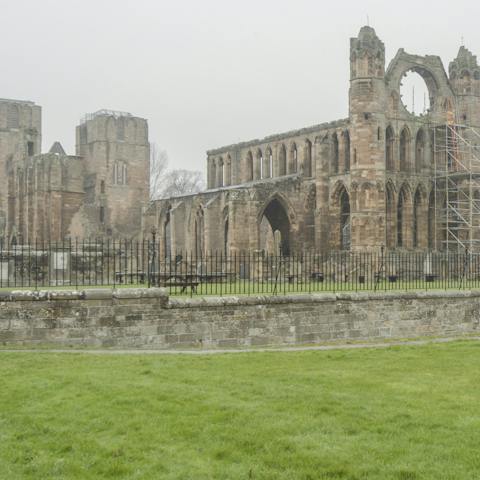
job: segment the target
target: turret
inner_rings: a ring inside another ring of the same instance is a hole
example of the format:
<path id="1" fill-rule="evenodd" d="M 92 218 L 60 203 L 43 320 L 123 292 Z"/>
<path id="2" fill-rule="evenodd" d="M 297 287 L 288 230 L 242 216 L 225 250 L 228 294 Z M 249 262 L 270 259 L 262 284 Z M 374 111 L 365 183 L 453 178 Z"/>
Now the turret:
<path id="1" fill-rule="evenodd" d="M 379 128 L 383 132 L 385 121 L 386 99 L 384 78 L 385 72 L 385 48 L 383 43 L 377 36 L 374 29 L 368 26 L 363 26 L 360 31 L 358 37 L 350 39 L 350 55 L 351 75 L 349 97 L 349 105 L 351 129 L 350 135 L 353 150 L 351 156 L 353 160 L 351 167 L 352 171 L 358 168 L 375 167 L 382 168 L 384 161 L 379 145 L 373 145 L 372 140 L 378 137 L 377 132 Z M 371 130 L 371 135 L 366 135 L 366 130 Z"/>
<path id="2" fill-rule="evenodd" d="M 350 45 L 351 80 L 365 78 L 383 78 L 385 73 L 385 48 L 383 43 L 378 37 L 372 27 L 364 25 L 361 29 L 357 38 L 350 38 Z"/>
<path id="3" fill-rule="evenodd" d="M 84 158 L 86 173 L 84 186 L 86 194 L 85 209 L 91 229 L 85 236 L 103 235 L 121 237 L 131 237 L 140 232 L 142 209 L 148 204 L 149 160 L 150 150 L 148 138 L 148 126 L 146 120 L 124 112 L 102 110 L 95 113 L 87 115 L 82 123 L 77 128 L 77 141 L 76 150 L 78 155 Z"/>
<path id="4" fill-rule="evenodd" d="M 452 87 L 457 97 L 457 112 L 458 116 L 457 121 L 461 123 L 476 125 L 480 125 L 480 68 L 477 61 L 477 57 L 465 47 L 461 46 L 457 56 L 449 65 L 449 76 Z"/>
<path id="5" fill-rule="evenodd" d="M 350 169 L 350 182 L 351 234 L 358 249 L 379 248 L 384 239 L 381 233 L 381 228 L 384 222 L 384 202 L 383 193 L 377 189 L 377 185 L 382 185 L 385 165 L 383 132 L 385 131 L 386 94 L 385 81 L 385 46 L 376 34 L 374 29 L 365 25 L 360 31 L 358 37 L 350 39 L 350 57 L 351 75 L 349 97 L 350 123 L 350 158 L 352 159 Z M 357 188 L 360 192 L 369 191 L 368 195 L 361 193 L 367 200 L 358 204 L 355 200 Z M 376 221 L 372 222 L 373 217 Z"/>

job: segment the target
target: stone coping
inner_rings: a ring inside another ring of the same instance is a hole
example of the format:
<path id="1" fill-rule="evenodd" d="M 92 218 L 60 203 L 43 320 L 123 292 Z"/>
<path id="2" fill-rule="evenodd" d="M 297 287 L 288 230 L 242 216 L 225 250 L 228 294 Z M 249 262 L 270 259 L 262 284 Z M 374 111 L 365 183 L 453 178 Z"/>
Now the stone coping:
<path id="1" fill-rule="evenodd" d="M 124 288 L 120 289 L 104 288 L 91 288 L 93 289 L 75 290 L 41 290 L 37 291 L 23 290 L 0 291 L 0 302 L 32 301 L 81 300 L 102 300 L 125 299 L 158 298 L 167 299 L 168 295 L 167 289 L 163 288 Z"/>
<path id="2" fill-rule="evenodd" d="M 455 290 L 451 291 L 429 291 L 387 292 L 383 291 L 375 292 L 349 292 L 327 293 L 315 293 L 276 295 L 231 296 L 215 297 L 169 298 L 168 308 L 193 308 L 219 306 L 254 305 L 265 305 L 288 304 L 340 302 L 356 302 L 377 300 L 411 300 L 434 299 L 445 298 L 445 299 L 468 298 L 480 298 L 480 290 L 466 290 L 458 291 Z"/>
<path id="3" fill-rule="evenodd" d="M 293 304 L 310 303 L 341 302 L 354 302 L 378 300 L 412 300 L 433 299 L 480 298 L 480 290 L 462 290 L 402 291 L 378 291 L 322 293 L 302 293 L 279 295 L 224 296 L 186 297 L 170 297 L 166 288 L 154 288 L 124 288 L 120 289 L 104 288 L 99 288 L 79 290 L 41 290 L 37 291 L 23 290 L 9 290 L 0 291 L 0 302 L 37 301 L 94 300 L 151 299 L 163 299 L 166 308 L 195 308 L 220 306 Z"/>

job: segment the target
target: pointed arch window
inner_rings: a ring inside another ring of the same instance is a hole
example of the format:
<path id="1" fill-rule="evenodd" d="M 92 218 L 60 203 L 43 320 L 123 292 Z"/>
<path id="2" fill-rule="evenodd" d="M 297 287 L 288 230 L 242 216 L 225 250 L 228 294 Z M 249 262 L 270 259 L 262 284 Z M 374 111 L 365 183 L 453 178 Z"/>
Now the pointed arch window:
<path id="1" fill-rule="evenodd" d="M 423 129 L 419 129 L 417 133 L 415 145 L 415 169 L 417 173 L 420 173 L 422 169 L 425 164 L 426 140 L 425 133 Z"/>
<path id="2" fill-rule="evenodd" d="M 409 170 L 410 164 L 410 134 L 409 130 L 405 127 L 402 131 L 400 135 L 400 171 L 405 172 Z"/>
<path id="3" fill-rule="evenodd" d="M 334 174 L 338 174 L 339 170 L 339 146 L 338 137 L 336 133 L 334 133 L 332 139 L 332 173 Z"/>
<path id="4" fill-rule="evenodd" d="M 286 146 L 283 143 L 280 147 L 279 151 L 278 160 L 278 175 L 281 176 L 286 175 L 287 171 Z"/>
<path id="5" fill-rule="evenodd" d="M 195 254 L 197 258 L 201 258 L 204 254 L 204 214 L 202 208 L 199 208 L 196 213 L 194 227 L 194 240 Z"/>
<path id="6" fill-rule="evenodd" d="M 349 132 L 347 129 L 344 133 L 344 157 L 345 163 L 344 161 L 345 172 L 349 173 L 350 169 L 350 137 Z"/>
<path id="7" fill-rule="evenodd" d="M 288 168 L 288 172 L 289 174 L 296 173 L 298 169 L 298 159 L 297 148 L 295 143 L 292 143 L 291 147 L 290 148 L 290 156 Z"/>
<path id="8" fill-rule="evenodd" d="M 303 172 L 305 176 L 310 177 L 312 176 L 312 143 L 307 139 L 306 138 L 304 150 L 304 155 Z"/>
<path id="9" fill-rule="evenodd" d="M 219 157 L 217 160 L 217 164 L 216 171 L 217 174 L 216 187 L 220 188 L 224 186 L 225 182 L 225 169 L 223 157 Z"/>
<path id="10" fill-rule="evenodd" d="M 254 180 L 260 180 L 262 177 L 262 169 L 263 155 L 261 149 L 258 149 L 256 152 L 254 168 Z"/>
<path id="11" fill-rule="evenodd" d="M 248 182 L 252 181 L 254 178 L 254 173 L 253 156 L 251 151 L 250 150 L 247 154 L 246 161 L 246 176 L 245 180 Z"/>
<path id="12" fill-rule="evenodd" d="M 394 164 L 394 141 L 395 139 L 394 132 L 391 126 L 388 126 L 386 130 L 385 139 L 385 152 L 386 170 L 391 171 L 395 171 Z"/>

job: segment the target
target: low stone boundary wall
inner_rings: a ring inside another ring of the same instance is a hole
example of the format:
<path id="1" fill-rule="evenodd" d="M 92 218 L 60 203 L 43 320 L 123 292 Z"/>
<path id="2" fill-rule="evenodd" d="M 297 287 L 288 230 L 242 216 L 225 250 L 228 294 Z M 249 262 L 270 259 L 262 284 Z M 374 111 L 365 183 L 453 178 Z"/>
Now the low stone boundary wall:
<path id="1" fill-rule="evenodd" d="M 456 336 L 478 332 L 480 317 L 480 291 L 416 292 L 309 294 L 278 296 L 170 298 L 164 288 L 146 289 L 93 289 L 81 291 L 66 290 L 33 292 L 19 291 L 0 291 L 0 345 L 41 345 L 131 348 L 214 348 L 301 344 L 334 341 L 365 340 L 427 336 Z"/>

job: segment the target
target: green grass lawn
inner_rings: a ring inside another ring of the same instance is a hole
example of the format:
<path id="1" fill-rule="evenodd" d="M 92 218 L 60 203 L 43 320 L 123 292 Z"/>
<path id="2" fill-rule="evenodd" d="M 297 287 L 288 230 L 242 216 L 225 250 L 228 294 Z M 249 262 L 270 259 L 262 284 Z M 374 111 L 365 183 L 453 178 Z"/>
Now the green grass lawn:
<path id="1" fill-rule="evenodd" d="M 169 295 L 179 297 L 202 296 L 221 296 L 290 294 L 301 293 L 321 293 L 366 291 L 371 292 L 390 292 L 446 290 L 478 290 L 480 286 L 480 280 L 457 280 L 426 282 L 420 280 L 414 281 L 400 280 L 394 283 L 382 281 L 377 283 L 369 279 L 367 283 L 349 282 L 337 282 L 327 281 L 323 282 L 305 281 L 295 281 L 291 283 L 284 281 L 280 282 L 275 286 L 275 282 L 257 282 L 245 280 L 238 280 L 234 282 L 214 283 L 205 283 L 199 284 L 193 293 L 190 287 L 185 290 L 177 286 L 167 287 Z M 112 288 L 116 289 L 131 288 L 148 288 L 148 284 L 118 284 L 92 285 L 49 286 L 18 286 L 0 287 L 0 291 L 25 290 L 78 290 L 102 288 Z"/>
<path id="2" fill-rule="evenodd" d="M 377 282 L 371 277 L 367 278 L 364 284 L 357 281 L 334 281 L 327 279 L 322 282 L 308 280 L 298 277 L 290 282 L 280 277 L 279 282 L 263 280 L 258 281 L 246 280 L 241 280 L 218 282 L 202 282 L 197 285 L 194 292 L 189 285 L 185 290 L 179 286 L 166 286 L 170 295 L 183 297 L 198 296 L 258 295 L 279 295 L 301 293 L 360 292 L 364 291 L 373 292 L 405 291 L 410 290 L 418 291 L 437 290 L 478 290 L 480 286 L 480 278 L 472 279 L 454 278 L 427 282 L 419 278 L 415 280 L 399 279 L 395 282 L 390 282 L 383 279 Z M 82 290 L 94 288 L 148 288 L 148 283 L 116 284 L 91 285 L 87 282 L 69 285 L 47 286 L 32 284 L 0 284 L 0 291 L 23 290 Z"/>
<path id="3" fill-rule="evenodd" d="M 250 353 L 198 356 L 166 355 L 109 355 L 0 352 L 0 479 L 14 479 L 348 479 L 410 480 L 419 479 L 478 479 L 480 468 L 480 342 L 466 341 L 457 343 L 356 350 Z"/>
<path id="4" fill-rule="evenodd" d="M 371 278 L 365 283 L 353 282 L 334 282 L 328 280 L 324 282 L 304 281 L 297 280 L 290 283 L 283 280 L 276 285 L 272 282 L 259 282 L 238 280 L 234 282 L 216 283 L 203 283 L 198 286 L 194 295 L 251 295 L 274 294 L 311 293 L 352 292 L 361 291 L 376 292 L 400 291 L 461 290 L 480 289 L 480 280 L 455 280 L 427 282 L 420 280 L 400 280 L 394 283 L 383 281 L 377 283 Z M 184 293 L 180 287 L 170 287 L 169 291 L 170 295 L 181 296 L 192 294 L 190 287 Z"/>

